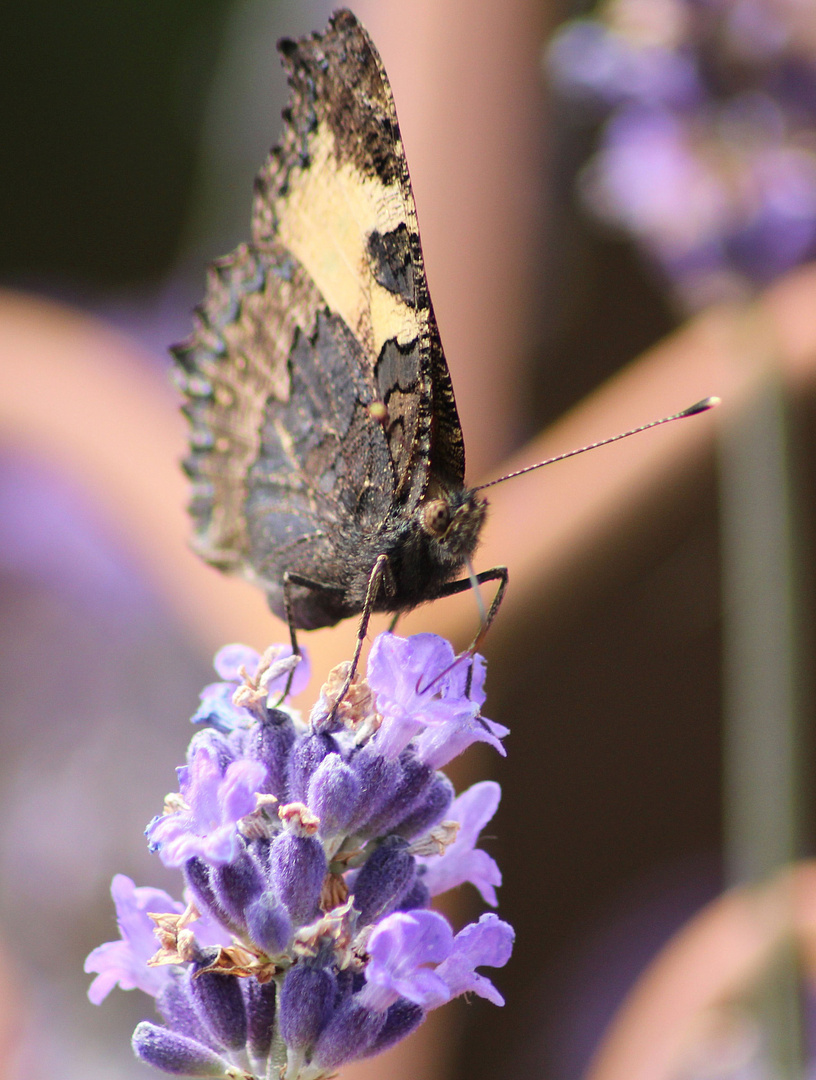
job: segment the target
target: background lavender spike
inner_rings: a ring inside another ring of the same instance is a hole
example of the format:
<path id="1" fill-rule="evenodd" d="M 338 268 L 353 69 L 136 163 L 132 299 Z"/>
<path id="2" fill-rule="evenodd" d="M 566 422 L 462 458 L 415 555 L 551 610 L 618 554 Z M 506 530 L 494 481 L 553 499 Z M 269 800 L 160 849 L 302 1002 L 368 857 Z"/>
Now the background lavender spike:
<path id="1" fill-rule="evenodd" d="M 568 21 L 554 36 L 547 55 L 549 73 L 557 89 L 593 119 L 605 114 L 610 117 L 599 133 L 598 148 L 579 178 L 584 203 L 597 217 L 630 233 L 648 259 L 658 265 L 681 305 L 694 309 L 722 299 L 747 296 L 786 270 L 816 256 L 816 163 L 812 135 L 816 120 L 816 49 L 813 45 L 814 13 L 810 5 L 773 4 L 765 0 L 707 6 L 679 0 L 648 6 L 632 0 L 611 0 L 597 6 L 595 18 Z"/>

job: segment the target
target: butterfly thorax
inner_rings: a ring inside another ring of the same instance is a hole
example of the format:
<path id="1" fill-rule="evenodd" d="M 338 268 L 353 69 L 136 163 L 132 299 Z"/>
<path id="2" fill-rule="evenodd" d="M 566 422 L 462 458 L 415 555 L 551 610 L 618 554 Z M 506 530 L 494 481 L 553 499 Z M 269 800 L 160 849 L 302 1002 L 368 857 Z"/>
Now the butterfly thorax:
<path id="1" fill-rule="evenodd" d="M 374 611 L 404 611 L 439 595 L 446 583 L 456 576 L 475 549 L 488 504 L 472 492 L 458 490 L 420 501 L 412 515 L 390 514 L 375 532 L 356 532 L 351 527 L 301 546 L 296 554 L 290 553 L 286 569 L 316 583 L 319 589 L 289 584 L 292 620 L 298 628 L 311 629 L 328 626 L 362 611 L 375 562 L 383 554 L 387 559 L 373 606 Z M 265 589 L 271 610 L 285 618 L 283 566 L 266 563 L 265 572 L 254 580 Z"/>

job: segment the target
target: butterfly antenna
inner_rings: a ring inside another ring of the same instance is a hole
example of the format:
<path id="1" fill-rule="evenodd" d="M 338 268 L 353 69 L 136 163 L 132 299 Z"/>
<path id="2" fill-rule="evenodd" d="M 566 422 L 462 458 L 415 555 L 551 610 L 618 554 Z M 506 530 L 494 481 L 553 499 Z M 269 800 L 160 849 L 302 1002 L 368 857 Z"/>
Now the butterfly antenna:
<path id="1" fill-rule="evenodd" d="M 477 486 L 472 490 L 483 490 L 505 481 L 554 463 L 615 442 L 636 434 L 667 423 L 704 412 L 720 404 L 720 397 L 710 396 L 690 406 L 682 411 L 642 425 L 616 435 L 564 453 L 518 470 L 486 483 Z"/>

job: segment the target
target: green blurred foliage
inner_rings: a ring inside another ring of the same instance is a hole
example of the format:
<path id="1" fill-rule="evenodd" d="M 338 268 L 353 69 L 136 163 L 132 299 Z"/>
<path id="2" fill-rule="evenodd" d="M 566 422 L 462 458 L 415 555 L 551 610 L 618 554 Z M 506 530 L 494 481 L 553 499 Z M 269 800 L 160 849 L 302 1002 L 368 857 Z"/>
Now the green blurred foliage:
<path id="1" fill-rule="evenodd" d="M 96 290 L 146 284 L 163 274 L 174 261 L 185 226 L 189 194 L 196 178 L 201 123 L 232 0 L 29 0 L 24 4 L 7 5 L 3 14 L 3 60 L 0 66 L 0 279 L 10 283 L 62 283 Z"/>

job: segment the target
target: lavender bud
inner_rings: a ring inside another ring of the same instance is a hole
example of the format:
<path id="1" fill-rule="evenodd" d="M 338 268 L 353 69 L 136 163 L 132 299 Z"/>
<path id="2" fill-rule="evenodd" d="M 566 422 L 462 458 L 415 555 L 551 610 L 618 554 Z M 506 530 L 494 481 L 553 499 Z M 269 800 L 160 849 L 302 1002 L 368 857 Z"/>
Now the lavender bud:
<path id="1" fill-rule="evenodd" d="M 337 991 L 335 999 L 335 1007 L 337 1007 L 354 993 L 358 992 L 365 984 L 365 975 L 361 972 L 355 972 L 348 968 L 338 972 L 336 976 L 336 981 Z"/>
<path id="2" fill-rule="evenodd" d="M 332 753 L 326 756 L 312 775 L 308 787 L 306 802 L 310 809 L 320 820 L 319 834 L 323 837 L 332 837 L 348 831 L 350 823 L 359 810 L 360 796 L 360 781 L 350 766 L 343 761 L 339 754 Z"/>
<path id="3" fill-rule="evenodd" d="M 245 925 L 245 910 L 259 895 L 264 887 L 264 881 L 255 861 L 244 851 L 233 862 L 213 867 L 210 874 L 210 882 L 217 901 L 235 925 Z"/>
<path id="4" fill-rule="evenodd" d="M 275 956 L 285 951 L 291 941 L 293 932 L 292 922 L 285 907 L 271 891 L 267 890 L 246 909 L 246 921 L 250 939 L 270 956 Z"/>
<path id="5" fill-rule="evenodd" d="M 286 779 L 289 754 L 296 739 L 296 733 L 292 719 L 287 713 L 277 709 L 268 709 L 266 717 L 258 722 L 254 739 L 250 751 L 250 756 L 267 766 L 268 776 L 263 788 L 263 793 L 272 794 L 282 801 L 287 797 Z"/>
<path id="6" fill-rule="evenodd" d="M 382 915 L 391 911 L 410 886 L 416 872 L 415 859 L 407 852 L 408 843 L 400 837 L 387 837 L 372 854 L 360 870 L 353 883 L 354 907 L 360 912 L 359 925 L 371 924 Z"/>
<path id="7" fill-rule="evenodd" d="M 251 1052 L 259 1059 L 264 1059 L 268 1056 L 273 1037 L 276 1006 L 276 987 L 274 982 L 260 983 L 254 978 L 241 980 L 244 992 L 247 1019 L 248 1045 Z"/>
<path id="8" fill-rule="evenodd" d="M 200 1018 L 194 1004 L 189 983 L 189 971 L 176 978 L 171 978 L 156 998 L 156 1008 L 166 1023 L 174 1032 L 185 1036 L 214 1050 L 219 1049 L 221 1044 L 207 1031 Z"/>
<path id="9" fill-rule="evenodd" d="M 366 823 L 364 833 L 370 836 L 383 835 L 391 831 L 396 824 L 406 818 L 423 798 L 432 784 L 437 773 L 431 767 L 417 758 L 413 753 L 405 752 L 399 758 L 400 777 L 395 786 L 391 788 L 390 798 L 377 815 L 370 815 Z"/>
<path id="10" fill-rule="evenodd" d="M 377 1036 L 365 1052 L 365 1056 L 377 1054 L 385 1050 L 408 1035 L 420 1025 L 425 1018 L 425 1011 L 418 1005 L 404 998 L 400 998 L 387 1010 L 385 1023 Z"/>
<path id="11" fill-rule="evenodd" d="M 400 898 L 394 909 L 396 911 L 409 911 L 417 909 L 424 909 L 430 907 L 431 896 L 429 888 L 424 882 L 421 877 L 417 876 L 407 890 Z"/>
<path id="12" fill-rule="evenodd" d="M 352 997 L 337 1009 L 318 1038 L 312 1057 L 313 1063 L 325 1070 L 334 1069 L 349 1061 L 365 1056 L 385 1025 L 387 1013 L 376 1012 L 357 1003 Z"/>
<path id="13" fill-rule="evenodd" d="M 191 986 L 194 1001 L 201 1017 L 210 1031 L 225 1047 L 235 1050 L 243 1048 L 247 1040 L 247 1024 L 243 998 L 237 977 L 231 975 L 202 971 L 214 960 L 218 950 L 210 949 L 202 952 L 202 958 L 193 964 Z"/>
<path id="14" fill-rule="evenodd" d="M 136 1056 L 148 1064 L 171 1074 L 200 1078 L 207 1077 L 224 1077 L 230 1064 L 211 1050 L 190 1038 L 172 1032 L 144 1020 L 136 1028 L 132 1037 L 132 1045 Z"/>
<path id="15" fill-rule="evenodd" d="M 211 882 L 210 868 L 201 858 L 195 857 L 187 861 L 184 867 L 184 875 L 187 887 L 193 896 L 200 911 L 210 913 L 213 917 L 231 930 L 240 930 L 232 921 L 216 897 Z"/>
<path id="16" fill-rule="evenodd" d="M 435 778 L 420 800 L 407 815 L 395 825 L 393 831 L 398 835 L 410 840 L 422 835 L 443 820 L 455 796 L 455 790 L 450 780 L 442 773 L 436 773 Z"/>
<path id="17" fill-rule="evenodd" d="M 310 1048 L 330 1018 L 334 1007 L 336 991 L 336 981 L 334 975 L 326 968 L 314 967 L 300 961 L 287 974 L 281 991 L 279 1012 L 281 1033 L 288 1047 L 298 1050 Z"/>
<path id="18" fill-rule="evenodd" d="M 385 806 L 390 802 L 392 794 L 402 775 L 402 770 L 398 761 L 387 759 L 370 749 L 371 743 L 350 758 L 349 763 L 358 780 L 360 793 L 357 812 L 350 822 L 348 828 L 350 833 L 359 831 L 371 820 L 377 817 Z"/>
<path id="19" fill-rule="evenodd" d="M 274 841 L 270 850 L 270 880 L 295 925 L 303 925 L 317 917 L 320 894 L 327 867 L 324 849 L 317 837 L 308 833 L 312 826 L 300 826 L 300 811 L 296 811 L 287 818 L 287 830 Z M 300 804 L 289 804 L 296 808 Z"/>
<path id="20" fill-rule="evenodd" d="M 338 752 L 338 744 L 332 735 L 323 733 L 312 733 L 297 741 L 289 757 L 288 770 L 288 800 L 305 802 L 309 781 L 313 774 L 325 757 L 329 754 Z"/>
<path id="21" fill-rule="evenodd" d="M 272 841 L 268 838 L 255 838 L 248 842 L 247 848 L 260 870 L 263 876 L 267 876 L 269 871 L 269 853 Z"/>

